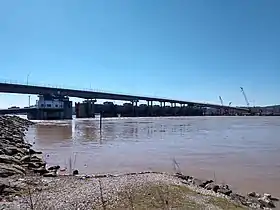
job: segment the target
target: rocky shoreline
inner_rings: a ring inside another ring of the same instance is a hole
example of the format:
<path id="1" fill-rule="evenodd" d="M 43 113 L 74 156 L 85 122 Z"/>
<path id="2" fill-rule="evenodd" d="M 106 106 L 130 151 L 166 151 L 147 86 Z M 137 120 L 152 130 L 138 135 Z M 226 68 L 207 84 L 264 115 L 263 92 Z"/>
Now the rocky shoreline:
<path id="1" fill-rule="evenodd" d="M 65 189 L 65 196 L 72 196 L 68 201 L 62 198 L 63 202 L 54 206 L 50 209 L 71 209 L 66 203 L 74 200 L 83 207 L 79 209 L 92 209 L 81 204 L 87 202 L 79 197 L 80 195 L 73 194 L 72 190 L 76 190 L 81 187 L 85 189 L 81 193 L 87 193 L 86 196 L 92 195 L 92 190 L 99 191 L 96 196 L 100 199 L 100 191 L 103 192 L 97 183 L 106 182 L 105 187 L 110 186 L 109 191 L 115 196 L 106 199 L 113 200 L 118 199 L 119 194 L 113 192 L 119 192 L 127 185 L 134 187 L 135 183 L 141 183 L 136 187 L 152 182 L 163 182 L 166 184 L 174 185 L 188 188 L 197 193 L 197 197 L 205 196 L 199 200 L 205 200 L 208 195 L 224 199 L 241 206 L 245 208 L 262 209 L 271 209 L 276 207 L 278 199 L 269 194 L 262 195 L 255 192 L 252 192 L 245 196 L 239 194 L 232 191 L 228 185 L 215 183 L 213 180 L 203 180 L 190 176 L 179 173 L 173 174 L 169 174 L 158 172 L 147 172 L 131 173 L 119 175 L 108 174 L 96 175 L 79 175 L 77 170 L 73 171 L 68 175 L 59 175 L 60 166 L 53 166 L 46 169 L 46 164 L 39 152 L 33 150 L 31 145 L 25 141 L 25 133 L 29 126 L 33 125 L 34 123 L 15 116 L 0 116 L 0 209 L 35 209 L 33 204 L 29 198 L 31 194 L 42 195 L 49 198 L 47 200 L 54 202 L 57 198 L 52 196 L 60 185 L 61 186 L 57 193 L 64 194 L 60 191 Z M 49 209 L 50 203 L 46 202 Z M 101 207 L 104 207 L 101 200 Z M 111 186 L 111 182 L 116 184 Z"/>

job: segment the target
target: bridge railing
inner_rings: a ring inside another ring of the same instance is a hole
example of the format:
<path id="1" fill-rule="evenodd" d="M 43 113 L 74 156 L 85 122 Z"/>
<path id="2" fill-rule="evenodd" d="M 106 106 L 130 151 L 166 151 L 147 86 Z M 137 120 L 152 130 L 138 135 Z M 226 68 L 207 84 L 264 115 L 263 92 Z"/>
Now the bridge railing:
<path id="1" fill-rule="evenodd" d="M 17 80 L 5 79 L 1 79 L 0 77 L 0 81 L 1 83 L 12 84 L 25 85 L 30 86 L 34 86 L 47 87 L 51 88 L 66 89 L 70 89 L 86 91 L 92 91 L 101 92 L 105 93 L 106 92 L 110 92 L 104 90 L 93 88 L 83 88 L 75 86 L 69 85 L 56 84 L 42 83 L 36 83 L 28 81 L 29 82 L 22 82 Z"/>
<path id="2" fill-rule="evenodd" d="M 25 85 L 32 86 L 37 86 L 53 88 L 66 89 L 71 89 L 85 91 L 91 91 L 103 93 L 107 93 L 125 95 L 136 95 L 134 94 L 121 92 L 119 91 L 108 91 L 100 89 L 92 88 L 84 88 L 60 84 L 60 85 L 55 84 L 37 83 L 31 82 L 26 80 L 25 82 L 16 80 L 6 79 L 0 78 L 0 82 L 2 83 L 11 84 Z M 160 96 L 153 94 L 155 95 L 138 95 L 136 96 L 142 97 L 153 98 L 157 98 L 163 100 L 170 101 L 171 99 L 169 98 L 164 97 Z M 214 104 L 205 102 L 197 102 L 186 100 L 184 101 L 187 101 L 190 103 L 195 103 L 193 104 L 199 103 L 207 105 L 213 105 L 218 106 L 218 104 Z M 183 101 L 185 100 L 183 99 L 172 99 L 173 100 Z M 237 106 L 234 108 L 238 108 Z"/>
<path id="3" fill-rule="evenodd" d="M 2 83 L 11 84 L 25 85 L 32 86 L 37 86 L 53 88 L 64 89 L 71 89 L 85 91 L 92 91 L 96 92 L 107 93 L 123 95 L 137 95 L 135 94 L 125 92 L 117 91 L 109 91 L 101 89 L 93 88 L 89 87 L 85 88 L 77 87 L 77 86 L 57 84 L 41 83 L 35 83 L 31 81 L 21 81 L 8 79 L 4 79 L 0 78 L 0 82 Z M 159 98 L 165 100 L 172 100 L 169 98 L 168 98 L 156 95 L 142 95 L 140 94 L 136 96 L 142 97 L 157 98 Z M 182 100 L 180 99 L 173 99 L 174 100 Z"/>

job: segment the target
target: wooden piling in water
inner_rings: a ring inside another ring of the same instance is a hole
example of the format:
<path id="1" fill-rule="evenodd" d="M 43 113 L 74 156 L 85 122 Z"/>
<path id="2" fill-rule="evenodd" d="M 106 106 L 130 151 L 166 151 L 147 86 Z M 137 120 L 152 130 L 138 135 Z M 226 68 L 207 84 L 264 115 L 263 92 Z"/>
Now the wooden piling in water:
<path id="1" fill-rule="evenodd" d="M 99 119 L 100 130 L 100 134 L 101 134 L 102 128 L 102 112 L 100 112 L 100 119 L 99 117 L 100 121 Z"/>

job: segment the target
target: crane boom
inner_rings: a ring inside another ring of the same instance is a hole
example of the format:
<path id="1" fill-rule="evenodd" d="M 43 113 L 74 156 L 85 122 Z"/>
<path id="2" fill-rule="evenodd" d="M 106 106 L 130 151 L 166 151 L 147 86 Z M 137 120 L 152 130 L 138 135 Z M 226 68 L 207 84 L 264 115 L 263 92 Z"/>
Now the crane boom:
<path id="1" fill-rule="evenodd" d="M 220 101 L 222 106 L 223 106 L 223 101 L 221 96 L 219 96 Z"/>
<path id="2" fill-rule="evenodd" d="M 241 86 L 240 88 L 246 102 L 248 108 L 250 106 L 249 102 L 243 88 Z"/>

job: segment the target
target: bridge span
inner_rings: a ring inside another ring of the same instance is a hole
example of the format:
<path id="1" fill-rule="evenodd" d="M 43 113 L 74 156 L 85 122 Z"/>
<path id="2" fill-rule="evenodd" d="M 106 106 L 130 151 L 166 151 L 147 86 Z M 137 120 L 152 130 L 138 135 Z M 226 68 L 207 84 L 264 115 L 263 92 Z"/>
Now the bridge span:
<path id="1" fill-rule="evenodd" d="M 133 95 L 123 94 L 119 94 L 104 92 L 100 92 L 85 90 L 70 89 L 41 86 L 29 85 L 24 84 L 6 83 L 0 83 L 0 92 L 5 93 L 31 94 L 40 95 L 50 94 L 57 95 L 73 97 L 81 98 L 86 99 L 104 99 L 113 100 L 128 101 L 137 102 L 141 100 L 151 102 L 155 101 L 165 103 L 165 102 L 169 103 L 193 106 L 203 107 L 228 109 L 246 112 L 250 110 L 245 108 L 240 107 L 222 106 L 223 105 L 205 103 L 189 101 L 171 99 L 154 97 L 149 97 Z"/>
<path id="2" fill-rule="evenodd" d="M 11 108 L 7 109 L 0 109 L 0 115 L 3 114 L 1 115 L 8 114 L 18 114 L 29 113 L 35 110 L 37 108 Z"/>

